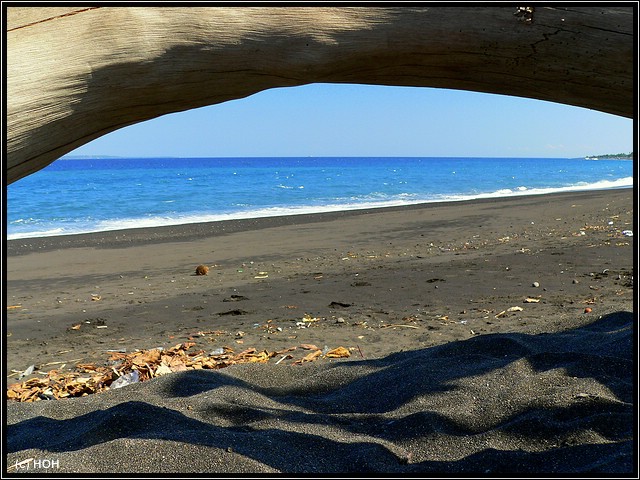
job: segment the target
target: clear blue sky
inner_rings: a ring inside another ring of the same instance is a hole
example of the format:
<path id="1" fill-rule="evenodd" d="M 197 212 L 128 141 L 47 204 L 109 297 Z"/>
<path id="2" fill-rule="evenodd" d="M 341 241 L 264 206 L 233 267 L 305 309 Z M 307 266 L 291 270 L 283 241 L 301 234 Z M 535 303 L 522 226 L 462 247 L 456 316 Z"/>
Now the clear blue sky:
<path id="1" fill-rule="evenodd" d="M 323 84 L 314 84 L 299 87 L 271 89 L 246 98 L 161 117 L 113 132 L 73 151 L 69 155 L 99 155 L 137 157 L 169 156 L 184 157 L 337 156 L 444 156 L 501 157 L 576 157 L 633 151 L 633 120 L 588 109 L 523 98 L 463 91 L 429 88 Z"/>

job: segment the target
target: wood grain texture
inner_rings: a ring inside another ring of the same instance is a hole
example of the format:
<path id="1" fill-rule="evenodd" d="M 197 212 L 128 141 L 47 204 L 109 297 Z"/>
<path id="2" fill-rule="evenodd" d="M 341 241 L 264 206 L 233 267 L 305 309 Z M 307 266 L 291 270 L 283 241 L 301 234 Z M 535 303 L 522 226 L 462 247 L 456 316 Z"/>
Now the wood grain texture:
<path id="1" fill-rule="evenodd" d="M 78 5 L 73 7 L 8 7 L 7 12 L 7 156 L 6 183 L 11 183 L 42 168 L 71 150 L 114 130 L 158 116 L 240 98 L 268 89 L 320 82 L 436 87 L 511 95 L 575 105 L 627 117 L 634 116 L 633 79 L 634 68 L 633 7 L 535 7 L 530 23 L 515 14 L 515 7 L 464 7 L 384 8 L 362 7 L 95 7 Z"/>

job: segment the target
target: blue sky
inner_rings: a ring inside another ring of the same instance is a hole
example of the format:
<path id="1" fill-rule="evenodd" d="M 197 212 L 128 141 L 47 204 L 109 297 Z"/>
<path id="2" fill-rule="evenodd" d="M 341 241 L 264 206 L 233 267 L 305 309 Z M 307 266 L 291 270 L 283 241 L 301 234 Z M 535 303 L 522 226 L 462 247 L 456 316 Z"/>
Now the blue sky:
<path id="1" fill-rule="evenodd" d="M 297 87 L 270 89 L 246 98 L 164 116 L 113 132 L 75 150 L 69 155 L 95 155 L 137 157 L 169 156 L 182 157 L 367 156 L 567 157 L 626 152 L 633 151 L 633 121 L 594 110 L 523 98 L 446 89 L 357 85 L 314 84 Z"/>

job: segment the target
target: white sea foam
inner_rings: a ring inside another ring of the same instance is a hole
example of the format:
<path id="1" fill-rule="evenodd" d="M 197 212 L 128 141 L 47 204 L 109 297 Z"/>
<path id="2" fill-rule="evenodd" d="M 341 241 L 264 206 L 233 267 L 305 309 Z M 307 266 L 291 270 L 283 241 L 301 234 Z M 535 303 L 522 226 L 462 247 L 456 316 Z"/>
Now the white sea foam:
<path id="1" fill-rule="evenodd" d="M 216 214 L 205 213 L 169 217 L 165 216 L 157 216 L 141 218 L 127 218 L 102 221 L 82 227 L 59 227 L 40 231 L 18 232 L 7 235 L 7 240 L 11 240 L 25 238 L 80 234 L 138 228 L 181 225 L 196 223 L 243 219 L 283 216 L 367 209 L 440 202 L 472 200 L 476 199 L 548 194 L 552 193 L 610 189 L 632 187 L 634 183 L 632 177 L 627 177 L 615 180 L 603 180 L 593 183 L 582 183 L 565 187 L 541 188 L 529 188 L 525 186 L 520 186 L 513 189 L 501 189 L 492 192 L 454 195 L 441 195 L 428 198 L 420 198 L 412 194 L 403 193 L 383 201 L 377 196 L 368 196 L 377 200 L 364 200 L 351 197 L 351 201 L 330 204 L 263 208 Z"/>
<path id="2" fill-rule="evenodd" d="M 9 240 L 24 238 L 41 237 L 55 236 L 67 234 L 66 233 L 64 228 L 54 228 L 48 230 L 38 231 L 34 231 L 22 233 L 7 234 L 6 238 Z M 76 233 L 90 233 L 88 232 L 73 232 Z"/>

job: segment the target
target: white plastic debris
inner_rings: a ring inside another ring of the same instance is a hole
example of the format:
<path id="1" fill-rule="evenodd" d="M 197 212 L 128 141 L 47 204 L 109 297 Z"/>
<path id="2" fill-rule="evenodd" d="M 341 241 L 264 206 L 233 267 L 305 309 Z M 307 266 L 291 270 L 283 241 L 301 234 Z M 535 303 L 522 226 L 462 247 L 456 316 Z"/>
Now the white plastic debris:
<path id="1" fill-rule="evenodd" d="M 33 373 L 34 369 L 35 369 L 35 365 L 31 365 L 19 375 L 18 379 L 21 379 Z"/>
<path id="2" fill-rule="evenodd" d="M 626 230 L 622 231 L 622 234 L 626 236 L 631 237 L 633 236 L 633 231 L 629 230 Z"/>
<path id="3" fill-rule="evenodd" d="M 135 370 L 131 372 L 120 377 L 110 384 L 110 388 L 114 389 L 119 388 L 135 383 L 139 382 L 139 373 Z"/>

